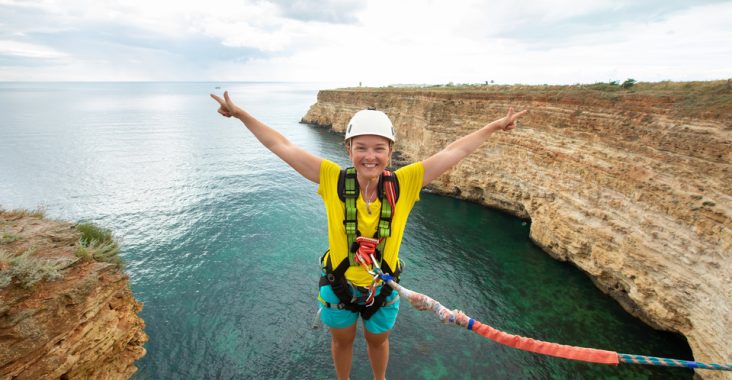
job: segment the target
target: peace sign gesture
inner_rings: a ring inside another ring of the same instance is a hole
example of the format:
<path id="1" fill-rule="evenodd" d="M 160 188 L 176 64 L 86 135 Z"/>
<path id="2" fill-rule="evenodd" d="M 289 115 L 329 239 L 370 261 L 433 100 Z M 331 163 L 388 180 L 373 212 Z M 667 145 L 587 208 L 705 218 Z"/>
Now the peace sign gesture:
<path id="1" fill-rule="evenodd" d="M 518 126 L 518 118 L 524 115 L 529 110 L 525 110 L 518 112 L 514 112 L 513 107 L 510 107 L 506 116 L 505 117 L 494 122 L 500 129 L 504 131 L 508 131 L 513 129 Z"/>
<path id="2" fill-rule="evenodd" d="M 234 104 L 231 100 L 228 94 L 228 91 L 224 91 L 224 99 L 214 94 L 210 94 L 211 97 L 219 103 L 220 107 L 217 112 L 226 117 L 234 117 L 238 118 L 243 112 L 243 110 Z"/>

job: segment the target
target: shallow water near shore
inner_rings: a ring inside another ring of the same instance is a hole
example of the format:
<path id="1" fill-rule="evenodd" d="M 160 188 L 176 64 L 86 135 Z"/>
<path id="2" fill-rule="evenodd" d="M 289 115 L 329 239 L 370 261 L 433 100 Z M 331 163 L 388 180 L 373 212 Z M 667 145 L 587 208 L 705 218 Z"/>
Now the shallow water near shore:
<path id="1" fill-rule="evenodd" d="M 91 221 L 113 230 L 123 244 L 122 254 L 135 296 L 145 304 L 142 314 L 150 340 L 135 379 L 215 378 L 310 379 L 334 378 L 328 332 L 311 328 L 317 305 L 318 258 L 327 245 L 325 214 L 316 188 L 262 147 L 238 121 L 221 118 L 208 94 L 228 89 L 235 101 L 309 151 L 342 164 L 348 164 L 339 135 L 298 122 L 324 85 L 281 83 L 0 83 L 0 207 L 11 208 L 45 206 L 49 217 L 77 221 Z M 683 337 L 653 330 L 623 311 L 616 302 L 600 292 L 584 274 L 572 265 L 555 261 L 529 241 L 529 222 L 470 203 L 423 192 L 411 215 L 400 254 L 406 266 L 402 284 L 505 332 L 561 343 L 655 356 L 693 359 Z M 387 377 L 395 379 L 597 379 L 691 379 L 693 372 L 683 369 L 624 365 L 603 366 L 541 356 L 501 346 L 465 330 L 440 324 L 432 314 L 416 311 L 404 302 L 391 341 L 391 358 Z M 364 341 L 358 336 L 354 351 L 353 379 L 372 378 Z"/>

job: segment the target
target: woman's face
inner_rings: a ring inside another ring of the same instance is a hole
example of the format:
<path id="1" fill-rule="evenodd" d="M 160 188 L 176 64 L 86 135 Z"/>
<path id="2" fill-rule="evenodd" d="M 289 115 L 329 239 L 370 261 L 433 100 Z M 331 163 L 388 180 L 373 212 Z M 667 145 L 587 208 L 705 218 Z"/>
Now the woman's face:
<path id="1" fill-rule="evenodd" d="M 362 135 L 351 138 L 350 146 L 348 150 L 349 156 L 358 174 L 371 178 L 378 176 L 384 171 L 389 161 L 391 153 L 391 148 L 390 141 L 382 136 L 370 135 Z"/>

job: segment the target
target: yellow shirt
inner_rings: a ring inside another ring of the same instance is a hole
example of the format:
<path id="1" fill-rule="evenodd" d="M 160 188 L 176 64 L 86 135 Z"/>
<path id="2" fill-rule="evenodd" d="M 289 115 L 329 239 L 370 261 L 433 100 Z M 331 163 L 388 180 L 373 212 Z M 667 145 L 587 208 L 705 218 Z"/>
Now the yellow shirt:
<path id="1" fill-rule="evenodd" d="M 340 199 L 338 193 L 338 179 L 341 168 L 333 162 L 328 160 L 323 160 L 320 169 L 320 184 L 318 190 L 325 204 L 328 222 L 329 253 L 334 269 L 343 259 L 348 260 L 348 246 L 344 223 L 344 203 Z M 391 236 L 387 238 L 382 256 L 391 268 L 397 268 L 398 253 L 408 216 L 415 202 L 418 201 L 424 175 L 424 169 L 421 162 L 417 162 L 396 170 L 400 192 L 391 225 Z M 357 211 L 357 226 L 362 236 L 371 237 L 375 234 L 380 215 L 381 203 L 378 197 L 371 204 L 370 208 L 371 214 L 367 213 L 367 206 L 360 193 L 356 203 Z M 345 278 L 357 286 L 367 286 L 371 284 L 372 278 L 361 266 L 352 266 L 346 271 Z"/>

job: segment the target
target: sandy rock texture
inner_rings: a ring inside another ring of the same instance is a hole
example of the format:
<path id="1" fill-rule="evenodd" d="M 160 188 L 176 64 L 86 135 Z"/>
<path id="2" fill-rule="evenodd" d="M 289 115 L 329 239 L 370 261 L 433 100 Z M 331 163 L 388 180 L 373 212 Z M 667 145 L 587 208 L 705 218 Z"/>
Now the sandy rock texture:
<path id="1" fill-rule="evenodd" d="M 145 354 L 144 344 L 148 338 L 144 331 L 144 322 L 138 315 L 142 307 L 134 298 L 129 288 L 127 275 L 118 266 L 108 263 L 80 259 L 74 255 L 79 246 L 80 236 L 72 224 L 26 215 L 19 215 L 0 211 L 0 247 L 6 258 L 19 255 L 30 250 L 36 259 L 47 260 L 60 268 L 60 277 L 54 280 L 44 279 L 27 288 L 15 281 L 0 288 L 0 379 L 127 379 L 137 370 L 133 363 Z M 11 270 L 5 264 L 0 271 Z"/>
<path id="2" fill-rule="evenodd" d="M 432 190 L 504 210 L 531 221 L 530 238 L 556 259 L 570 261 L 589 275 L 600 289 L 614 297 L 627 311 L 654 327 L 685 335 L 697 361 L 732 364 L 732 85 L 727 81 L 689 83 L 640 84 L 631 89 L 601 89 L 590 86 L 492 86 L 459 88 L 400 88 L 323 90 L 302 121 L 342 132 L 353 113 L 370 105 L 389 114 L 397 130 L 397 152 L 407 162 L 426 158 L 457 139 L 506 114 L 509 107 L 531 110 L 515 131 L 497 133 L 476 152 L 431 184 Z M 732 378 L 726 373 L 698 370 L 697 375 L 706 378 Z"/>

